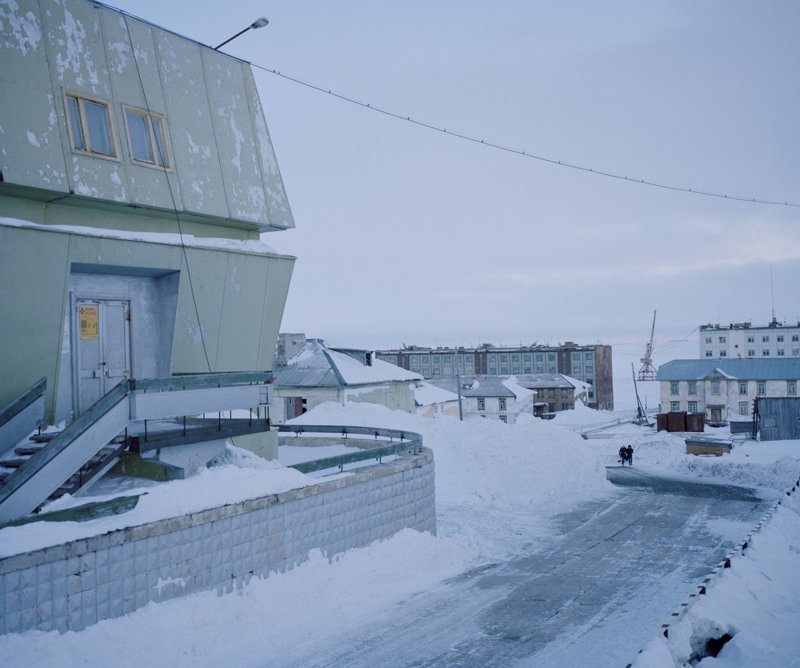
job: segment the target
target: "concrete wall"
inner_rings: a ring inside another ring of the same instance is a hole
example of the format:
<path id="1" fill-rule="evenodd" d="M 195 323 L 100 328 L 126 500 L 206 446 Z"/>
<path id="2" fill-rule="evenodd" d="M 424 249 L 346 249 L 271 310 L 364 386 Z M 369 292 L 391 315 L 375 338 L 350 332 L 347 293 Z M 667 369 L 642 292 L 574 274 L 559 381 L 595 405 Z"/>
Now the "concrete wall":
<path id="1" fill-rule="evenodd" d="M 154 601 L 162 601 L 202 590 L 228 592 L 245 586 L 252 577 L 287 570 L 307 560 L 309 551 L 319 547 L 328 557 L 388 537 L 405 527 L 435 533 L 434 465 L 432 452 L 424 448 L 419 455 L 406 455 L 390 463 L 359 469 L 352 475 L 300 489 L 113 532 L 15 556 L 0 559 L 0 633 L 16 633 L 33 629 L 66 631 L 82 629 L 104 619 L 122 616 Z"/>
<path id="2" fill-rule="evenodd" d="M 400 410 L 411 413 L 415 412 L 415 406 L 413 390 L 409 381 L 390 381 L 374 387 L 366 388 L 344 389 L 345 401 L 374 403 L 386 406 L 393 410 Z"/>

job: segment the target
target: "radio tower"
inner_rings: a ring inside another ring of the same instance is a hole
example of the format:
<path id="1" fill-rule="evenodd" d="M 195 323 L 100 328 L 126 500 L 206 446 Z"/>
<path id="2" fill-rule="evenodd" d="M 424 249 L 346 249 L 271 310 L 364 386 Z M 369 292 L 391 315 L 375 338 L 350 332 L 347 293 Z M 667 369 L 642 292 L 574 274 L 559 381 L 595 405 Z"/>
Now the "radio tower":
<path id="1" fill-rule="evenodd" d="M 652 356 L 656 315 L 657 311 L 654 310 L 653 320 L 649 342 L 647 344 L 645 354 L 640 360 L 642 364 L 638 373 L 638 380 L 643 381 L 650 381 L 656 379 L 656 370 L 652 362 Z"/>

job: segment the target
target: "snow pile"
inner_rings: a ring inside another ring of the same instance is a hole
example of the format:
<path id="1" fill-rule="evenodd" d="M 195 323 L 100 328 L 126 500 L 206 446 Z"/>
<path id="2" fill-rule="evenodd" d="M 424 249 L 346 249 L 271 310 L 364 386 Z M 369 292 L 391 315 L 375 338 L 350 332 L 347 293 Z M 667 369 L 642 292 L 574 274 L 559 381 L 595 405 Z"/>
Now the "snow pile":
<path id="1" fill-rule="evenodd" d="M 776 668 L 800 665 L 795 641 L 800 615 L 800 515 L 800 500 L 797 492 L 783 501 L 767 525 L 753 536 L 744 556 L 733 559 L 731 568 L 725 569 L 710 584 L 707 594 L 699 597 L 679 622 L 670 625 L 669 639 L 659 637 L 651 642 L 633 664 L 638 668 L 669 668 L 691 664 L 704 668 L 749 668 L 756 665 Z M 709 639 L 719 639 L 725 634 L 731 637 L 714 658 L 706 646 Z"/>
<path id="2" fill-rule="evenodd" d="M 524 530 L 529 539 L 536 529 L 545 530 L 546 520 L 569 506 L 607 493 L 611 487 L 605 477 L 605 463 L 601 454 L 574 432 L 560 429 L 546 421 L 530 418 L 509 426 L 499 421 L 474 418 L 461 422 L 457 418 L 443 417 L 432 419 L 388 409 L 379 405 L 350 403 L 344 406 L 328 402 L 294 420 L 295 424 L 324 424 L 384 427 L 423 434 L 423 444 L 433 450 L 435 459 L 437 516 L 440 535 L 464 541 L 464 547 L 478 557 L 501 554 L 519 547 L 519 535 Z"/>
<path id="3" fill-rule="evenodd" d="M 477 418 L 464 421 L 444 416 L 428 419 L 363 402 L 345 405 L 324 404 L 294 421 L 299 423 L 379 426 L 423 434 L 424 445 L 435 451 L 438 536 L 406 530 L 385 541 L 339 555 L 330 561 L 318 552 L 293 570 L 253 580 L 238 593 L 221 596 L 207 592 L 148 606 L 122 618 L 105 621 L 78 633 L 33 632 L 0 637 L 0 654 L 9 665 L 44 666 L 107 665 L 111 656 L 116 666 L 296 665 L 298 647 L 313 653 L 313 649 L 359 626 L 365 627 L 403 601 L 441 586 L 441 582 L 553 536 L 548 520 L 584 501 L 618 493 L 605 479 L 605 465 L 615 465 L 619 445 L 631 443 L 635 450 L 634 467 L 664 475 L 700 477 L 763 486 L 778 494 L 800 470 L 800 442 L 745 443 L 722 458 L 686 456 L 683 437 L 629 424 L 630 413 L 601 413 L 580 407 L 549 422 L 523 416 L 515 425 Z M 702 598 L 671 629 L 669 642 L 656 636 L 636 661 L 639 668 L 685 666 L 704 638 L 728 632 L 733 638 L 716 659 L 705 658 L 700 666 L 797 666 L 796 626 L 800 613 L 800 521 L 796 499 L 780 507 L 769 524 L 756 534 L 745 556 L 714 580 Z M 126 515 L 83 523 L 47 524 L 50 543 L 72 539 L 85 531 L 102 532 L 122 516 L 130 524 L 180 513 L 317 481 L 273 462 L 258 461 L 242 451 L 231 449 L 220 466 L 191 479 L 147 487 L 139 508 Z M 21 546 L 21 531 L 35 531 L 34 526 L 0 530 L 1 550 L 6 551 L 9 539 Z M 602 425 L 602 438 L 583 440 L 578 432 Z M 327 448 L 293 447 L 322 453 Z"/>

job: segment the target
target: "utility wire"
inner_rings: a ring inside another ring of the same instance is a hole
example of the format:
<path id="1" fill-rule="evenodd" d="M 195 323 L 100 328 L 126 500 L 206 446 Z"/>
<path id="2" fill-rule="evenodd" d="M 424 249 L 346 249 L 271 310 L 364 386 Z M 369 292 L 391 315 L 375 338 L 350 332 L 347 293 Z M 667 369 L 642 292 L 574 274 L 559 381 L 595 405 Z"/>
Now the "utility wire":
<path id="1" fill-rule="evenodd" d="M 180 213 L 177 207 L 176 197 L 167 170 L 163 170 L 170 197 L 178 231 L 183 259 L 186 266 L 186 273 L 190 293 L 197 323 L 199 335 L 203 353 L 208 370 L 212 371 L 199 311 L 193 282 L 191 269 L 180 218 Z M 151 111 L 132 39 L 127 15 L 123 13 L 123 17 L 133 60 L 147 113 L 149 115 Z M 158 58 L 155 62 L 158 66 Z M 148 117 L 148 122 L 152 122 Z"/>
<path id="2" fill-rule="evenodd" d="M 355 99 L 326 88 L 255 63 L 250 63 L 254 67 L 289 81 L 371 111 L 430 130 L 446 134 L 452 137 L 523 157 L 600 176 L 661 189 L 703 196 L 742 202 L 800 208 L 800 203 L 725 194 L 711 191 L 673 185 L 639 178 L 635 178 L 603 170 L 588 167 L 569 162 L 547 157 L 512 147 L 503 145 L 442 127 Z"/>

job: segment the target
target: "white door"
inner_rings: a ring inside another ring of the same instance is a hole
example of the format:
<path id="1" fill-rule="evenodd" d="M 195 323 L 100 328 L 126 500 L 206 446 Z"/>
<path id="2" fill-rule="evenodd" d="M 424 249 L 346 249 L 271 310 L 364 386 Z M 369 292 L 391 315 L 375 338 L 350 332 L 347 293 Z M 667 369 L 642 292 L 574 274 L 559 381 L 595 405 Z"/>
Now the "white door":
<path id="1" fill-rule="evenodd" d="M 130 375 L 130 309 L 128 301 L 118 300 L 98 300 L 80 299 L 76 301 L 77 331 L 77 370 L 78 386 L 77 409 L 79 414 L 84 411 L 123 379 Z"/>

